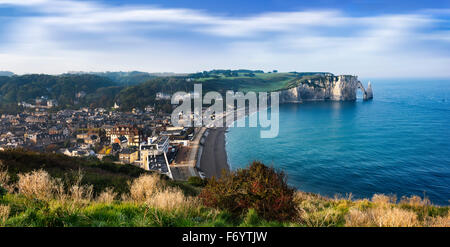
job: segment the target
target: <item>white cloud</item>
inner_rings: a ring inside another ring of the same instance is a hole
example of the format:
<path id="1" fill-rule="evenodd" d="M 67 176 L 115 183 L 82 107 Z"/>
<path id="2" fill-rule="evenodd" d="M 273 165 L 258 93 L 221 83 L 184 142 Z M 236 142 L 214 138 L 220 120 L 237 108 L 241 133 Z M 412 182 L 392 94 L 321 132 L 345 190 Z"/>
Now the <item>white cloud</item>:
<path id="1" fill-rule="evenodd" d="M 254 16 L 234 17 L 213 14 L 191 9 L 171 9 L 154 6 L 112 6 L 101 3 L 69 1 L 41 0 L 22 1 L 0 0 L 0 9 L 5 4 L 27 9 L 41 14 L 17 17 L 0 43 L 0 70 L 6 69 L 21 73 L 32 72 L 59 73 L 71 70 L 99 71 L 104 70 L 129 70 L 190 72 L 213 68 L 231 68 L 278 69 L 282 71 L 329 71 L 335 73 L 348 73 L 368 76 L 449 76 L 449 31 L 434 28 L 444 21 L 433 15 L 430 10 L 408 14 L 354 17 L 336 10 L 263 13 Z M 437 50 L 436 43 L 442 47 Z"/>

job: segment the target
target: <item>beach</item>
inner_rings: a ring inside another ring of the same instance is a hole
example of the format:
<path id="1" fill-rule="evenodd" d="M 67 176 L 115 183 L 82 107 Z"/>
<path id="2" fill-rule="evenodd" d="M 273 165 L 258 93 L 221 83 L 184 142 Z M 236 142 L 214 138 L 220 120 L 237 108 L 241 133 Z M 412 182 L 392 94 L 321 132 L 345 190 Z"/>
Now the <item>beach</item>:
<path id="1" fill-rule="evenodd" d="M 201 155 L 200 166 L 200 170 L 204 172 L 207 178 L 216 177 L 220 177 L 223 170 L 229 173 L 229 166 L 227 162 L 227 156 L 225 146 L 225 132 L 227 128 L 222 127 L 220 128 L 211 128 L 207 131 L 210 133 L 206 136 L 205 141 L 203 145 L 203 150 Z"/>
<path id="2" fill-rule="evenodd" d="M 227 154 L 225 146 L 225 134 L 227 130 L 230 126 L 226 127 L 220 127 L 212 128 L 212 124 L 208 129 L 208 134 L 204 136 L 205 140 L 204 141 L 203 146 L 200 150 L 198 155 L 201 155 L 200 164 L 199 166 L 200 170 L 204 172 L 207 178 L 216 177 L 220 177 L 224 169 L 226 172 L 230 172 L 230 167 L 228 163 Z M 224 115 L 217 118 L 216 121 L 221 122 L 217 124 L 222 124 L 225 118 L 232 117 L 236 121 L 247 116 L 257 112 L 249 112 L 249 109 L 245 109 L 243 112 L 239 111 L 235 111 L 227 112 Z M 236 123 L 234 122 L 230 125 L 232 126 Z"/>

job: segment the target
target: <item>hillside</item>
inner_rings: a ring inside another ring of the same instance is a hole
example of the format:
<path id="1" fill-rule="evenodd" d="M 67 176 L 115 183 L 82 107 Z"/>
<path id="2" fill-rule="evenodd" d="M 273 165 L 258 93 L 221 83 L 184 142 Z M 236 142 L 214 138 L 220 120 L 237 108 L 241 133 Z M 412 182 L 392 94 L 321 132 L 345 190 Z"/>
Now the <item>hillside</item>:
<path id="1" fill-rule="evenodd" d="M 62 157 L 49 154 L 39 154 L 20 151 L 0 152 L 2 163 L 0 170 L 0 226 L 29 226 L 33 227 L 64 226 L 310 226 L 318 227 L 339 226 L 450 226 L 449 207 L 433 206 L 428 200 L 415 196 L 398 200 L 393 196 L 377 194 L 370 199 L 353 200 L 350 196 L 343 198 L 328 198 L 315 194 L 296 191 L 288 186 L 282 173 L 255 162 L 246 169 L 236 171 L 218 180 L 214 179 L 207 181 L 206 187 L 202 181 L 190 180 L 190 184 L 178 184 L 151 173 L 141 172 L 132 167 Z M 79 177 L 78 168 L 83 176 Z"/>
<path id="2" fill-rule="evenodd" d="M 142 83 L 158 76 L 156 75 L 145 72 L 135 71 L 131 71 L 129 72 L 70 72 L 67 74 L 72 74 L 79 75 L 86 74 L 99 76 L 108 78 L 120 86 L 130 86 Z"/>
<path id="3" fill-rule="evenodd" d="M 114 98 L 114 95 L 119 91 L 116 83 L 107 78 L 93 75 L 64 75 L 56 76 L 40 74 L 30 74 L 32 75 L 14 76 L 8 77 L 4 76 L 0 77 L 0 100 L 1 104 L 16 104 L 20 102 L 34 103 L 34 99 L 42 97 L 57 101 L 61 108 L 71 107 L 77 105 L 91 105 L 89 104 L 99 105 L 103 104 L 103 99 Z M 83 91 L 86 95 L 77 98 L 76 94 Z"/>
<path id="4" fill-rule="evenodd" d="M 0 71 L 0 76 L 12 76 L 15 74 L 13 72 L 5 71 Z"/>
<path id="5" fill-rule="evenodd" d="M 242 70 L 214 70 L 182 76 L 159 77 L 151 79 L 144 83 L 129 87 L 121 91 L 115 99 L 121 104 L 122 109 L 128 110 L 134 107 L 140 107 L 157 102 L 154 95 L 159 92 L 163 92 L 167 94 L 172 94 L 178 91 L 191 92 L 194 84 L 198 83 L 202 84 L 203 93 L 210 91 L 215 91 L 224 95 L 227 90 L 246 92 L 252 91 L 257 92 L 266 92 L 277 91 L 297 86 L 299 83 L 303 83 L 307 79 L 321 78 L 324 75 L 330 73 L 316 72 L 310 72 L 300 73 L 296 72 L 284 73 L 263 73 L 262 71 Z"/>
<path id="6" fill-rule="evenodd" d="M 258 70 L 254 71 L 248 70 L 211 70 L 213 71 L 199 73 L 188 75 L 189 78 L 193 78 L 196 83 L 202 83 L 204 88 L 222 93 L 228 90 L 246 92 L 250 91 L 259 92 L 268 92 L 282 90 L 297 85 L 302 80 L 314 78 L 319 78 L 324 75 L 331 73 L 321 72 L 291 72 L 287 73 L 271 72 L 265 73 Z"/>
<path id="7" fill-rule="evenodd" d="M 178 91 L 192 92 L 194 83 L 201 83 L 203 87 L 203 92 L 216 91 L 223 94 L 228 90 L 247 92 L 249 91 L 264 92 L 276 91 L 294 87 L 308 79 L 319 78 L 328 73 L 316 72 L 300 73 L 296 72 L 284 73 L 273 72 L 267 73 L 257 70 L 214 70 L 184 75 L 160 74 L 153 74 L 142 72 L 104 72 L 84 74 L 81 72 L 58 75 L 33 74 L 18 76 L 0 76 L 0 112 L 19 112 L 20 110 L 17 104 L 23 102 L 34 104 L 37 97 L 57 101 L 58 105 L 57 109 L 84 107 L 111 107 L 117 101 L 123 110 L 129 110 L 135 107 L 144 107 L 150 104 L 168 103 L 156 101 L 155 97 L 157 92 L 163 92 L 167 94 L 172 94 Z"/>
<path id="8" fill-rule="evenodd" d="M 117 164 L 108 162 L 104 162 L 94 159 L 69 157 L 62 154 L 44 153 L 39 153 L 22 150 L 9 150 L 5 151 L 0 151 L 0 166 L 7 166 L 11 184 L 19 180 L 18 174 L 30 172 L 34 170 L 42 169 L 49 173 L 54 178 L 61 179 L 65 184 L 65 186 L 69 186 L 81 172 L 84 178 L 80 181 L 82 185 L 92 185 L 94 195 L 98 194 L 105 189 L 109 187 L 113 187 L 115 192 L 120 193 L 124 193 L 128 191 L 128 182 L 144 174 L 152 174 L 152 173 L 131 165 Z M 181 183 L 175 182 L 169 182 L 175 186 L 181 186 L 186 193 L 194 193 L 192 188 Z"/>
<path id="9" fill-rule="evenodd" d="M 73 182 L 74 178 L 81 172 L 83 176 L 82 184 L 88 184 L 93 185 L 94 191 L 96 193 L 100 192 L 106 188 L 113 186 L 117 192 L 122 192 L 126 191 L 127 181 L 138 177 L 142 174 L 147 173 L 146 171 L 130 165 L 117 165 L 113 163 L 103 162 L 78 158 L 69 157 L 61 154 L 43 153 L 36 153 L 27 151 L 15 150 L 5 151 L 0 152 L 0 162 L 4 165 L 8 167 L 8 171 L 10 178 L 10 182 L 18 182 L 18 173 L 23 173 L 30 172 L 34 170 L 43 169 L 49 173 L 52 177 L 62 179 L 67 183 Z"/>

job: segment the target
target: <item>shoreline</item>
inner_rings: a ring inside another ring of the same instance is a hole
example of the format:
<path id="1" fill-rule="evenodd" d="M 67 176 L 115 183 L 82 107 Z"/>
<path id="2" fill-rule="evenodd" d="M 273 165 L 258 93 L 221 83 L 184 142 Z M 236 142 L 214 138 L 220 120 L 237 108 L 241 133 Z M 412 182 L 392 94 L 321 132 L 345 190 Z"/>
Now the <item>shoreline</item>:
<path id="1" fill-rule="evenodd" d="M 257 110 L 253 112 L 245 112 L 245 114 L 241 115 L 237 112 L 235 120 L 228 126 L 224 123 L 225 127 L 207 128 L 208 135 L 204 136 L 205 140 L 201 149 L 199 167 L 202 172 L 204 172 L 206 177 L 209 178 L 213 177 L 220 178 L 224 169 L 227 173 L 231 171 L 231 166 L 228 162 L 226 147 L 226 133 L 230 127 L 235 125 L 239 119 L 249 116 L 258 112 Z"/>
<path id="2" fill-rule="evenodd" d="M 209 134 L 205 137 L 205 142 L 204 142 L 201 156 L 200 161 L 200 170 L 206 174 L 204 175 L 208 178 L 214 177 L 219 178 L 221 177 L 223 171 L 228 172 L 230 171 L 230 167 L 228 163 L 226 150 L 225 145 L 225 133 L 227 129 L 226 127 L 214 128 L 207 129 Z"/>

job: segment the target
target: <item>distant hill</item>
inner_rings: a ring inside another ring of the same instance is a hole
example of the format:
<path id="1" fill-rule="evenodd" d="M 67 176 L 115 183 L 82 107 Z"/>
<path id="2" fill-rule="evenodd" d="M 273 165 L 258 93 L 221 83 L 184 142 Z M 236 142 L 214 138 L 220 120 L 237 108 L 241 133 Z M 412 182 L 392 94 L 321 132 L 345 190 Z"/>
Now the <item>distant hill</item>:
<path id="1" fill-rule="evenodd" d="M 111 105 L 115 95 L 119 92 L 121 88 L 118 84 L 107 78 L 94 75 L 61 75 L 57 76 L 40 74 L 30 74 L 32 75 L 13 76 L 9 77 L 5 76 L 0 76 L 0 100 L 1 104 L 16 104 L 19 102 L 31 102 L 39 97 L 45 97 L 49 99 L 57 100 L 61 107 L 69 107 L 77 105 L 91 105 L 96 106 Z M 82 97 L 77 97 L 78 92 L 82 92 Z"/>
<path id="2" fill-rule="evenodd" d="M 121 86 L 130 86 L 142 83 L 147 81 L 150 79 L 158 77 L 159 75 L 152 74 L 145 72 L 134 71 L 128 72 L 111 72 L 107 71 L 109 72 L 70 72 L 67 74 L 78 75 L 85 74 L 101 76 L 101 77 L 105 77 L 111 80 Z"/>
<path id="3" fill-rule="evenodd" d="M 0 76 L 11 76 L 16 75 L 12 72 L 6 71 L 0 71 Z"/>
<path id="4" fill-rule="evenodd" d="M 250 70 L 211 70 L 182 76 L 160 77 L 151 79 L 144 83 L 128 87 L 120 92 L 115 99 L 120 103 L 122 109 L 130 109 L 133 107 L 142 107 L 156 102 L 155 97 L 156 93 L 161 92 L 168 94 L 172 94 L 178 91 L 191 92 L 195 83 L 202 83 L 203 93 L 210 91 L 216 91 L 224 95 L 227 90 L 246 92 L 252 91 L 257 92 L 266 92 L 277 91 L 296 86 L 303 80 L 309 78 L 319 77 L 331 73 L 323 72 L 307 72 L 301 73 L 297 72 L 281 73 L 266 73 L 258 70 L 254 71 Z"/>
<path id="5" fill-rule="evenodd" d="M 120 91 L 116 98 L 120 105 L 122 109 L 128 110 L 134 107 L 142 107 L 156 103 L 156 95 L 158 92 L 162 92 L 170 94 L 180 91 L 188 92 L 193 91 L 194 81 L 190 81 L 183 77 L 159 77 L 150 80 L 144 83 L 133 86 L 128 87 Z"/>
<path id="6" fill-rule="evenodd" d="M 267 92 L 281 90 L 295 86 L 302 80 L 321 76 L 331 73 L 321 72 L 300 72 L 279 73 L 275 71 L 266 73 L 261 70 L 242 70 L 214 70 L 188 74 L 180 74 L 170 73 L 154 74 L 136 71 L 128 72 L 72 72 L 60 75 L 31 74 L 19 76 L 15 75 L 9 76 L 0 76 L 0 112 L 15 112 L 19 111 L 17 103 L 21 102 L 34 103 L 35 99 L 41 97 L 56 100 L 59 104 L 58 109 L 75 108 L 83 106 L 96 107 L 112 107 L 117 101 L 123 110 L 129 110 L 135 107 L 140 107 L 161 102 L 155 99 L 158 92 L 172 94 L 178 91 L 192 92 L 194 83 L 201 83 L 203 87 L 203 92 L 216 91 L 223 94 L 228 90 L 247 92 L 252 91 L 259 92 L 263 91 Z M 161 103 L 167 104 L 166 100 Z"/>

